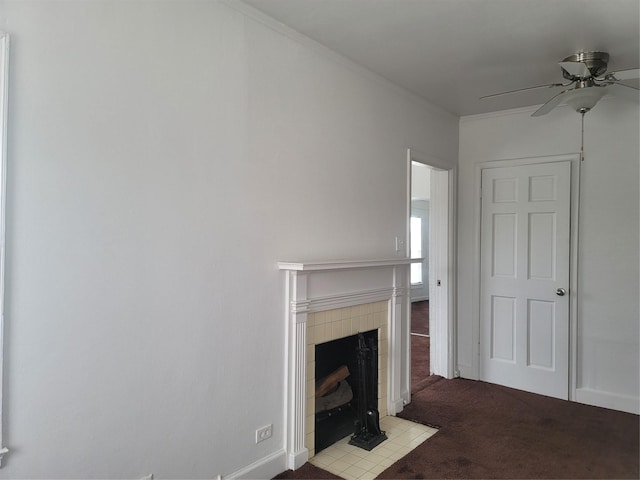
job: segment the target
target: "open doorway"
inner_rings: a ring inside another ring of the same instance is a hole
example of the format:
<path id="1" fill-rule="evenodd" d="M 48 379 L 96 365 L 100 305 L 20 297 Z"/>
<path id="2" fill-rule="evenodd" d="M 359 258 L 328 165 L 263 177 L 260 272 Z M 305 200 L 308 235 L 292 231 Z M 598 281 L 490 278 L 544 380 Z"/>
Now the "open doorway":
<path id="1" fill-rule="evenodd" d="M 433 374 L 449 378 L 454 377 L 453 346 L 453 298 L 452 293 L 453 277 L 453 202 L 454 170 L 446 168 L 440 161 L 409 151 L 409 163 L 411 180 L 408 206 L 409 220 L 409 250 L 412 260 L 410 272 L 410 311 L 411 391 L 417 390 L 430 381 Z"/>
<path id="2" fill-rule="evenodd" d="M 411 326 L 410 332 L 411 340 L 411 388 L 413 393 L 431 374 L 429 320 L 429 224 L 431 180 L 431 167 L 412 160 L 411 165 L 411 199 L 409 228 L 410 232 L 410 255 L 413 261 L 410 266 Z"/>

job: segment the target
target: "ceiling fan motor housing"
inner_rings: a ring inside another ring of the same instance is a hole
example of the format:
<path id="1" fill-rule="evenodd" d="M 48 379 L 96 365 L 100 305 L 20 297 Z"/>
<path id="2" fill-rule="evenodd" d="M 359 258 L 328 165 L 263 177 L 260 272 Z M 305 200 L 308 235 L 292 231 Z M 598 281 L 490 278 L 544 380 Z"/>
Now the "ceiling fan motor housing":
<path id="1" fill-rule="evenodd" d="M 580 53 L 574 54 L 563 59 L 563 62 L 576 62 L 585 64 L 589 71 L 591 77 L 598 77 L 602 75 L 606 72 L 609 59 L 609 54 L 605 52 L 584 52 Z M 584 78 L 590 78 L 588 77 L 577 77 L 571 74 L 562 67 L 562 73 L 565 79 L 574 80 Z"/>
<path id="2" fill-rule="evenodd" d="M 566 83 L 556 83 L 513 90 L 481 97 L 485 98 L 514 93 L 546 87 L 559 87 L 568 88 L 552 97 L 532 114 L 533 118 L 544 115 L 560 105 L 568 105 L 583 116 L 593 108 L 603 96 L 610 92 L 616 95 L 626 96 L 638 102 L 638 88 L 632 85 L 625 84 L 621 80 L 637 79 L 640 75 L 640 69 L 630 69 L 607 73 L 609 54 L 605 52 L 581 52 L 569 56 L 559 63 L 564 78 L 570 81 Z"/>

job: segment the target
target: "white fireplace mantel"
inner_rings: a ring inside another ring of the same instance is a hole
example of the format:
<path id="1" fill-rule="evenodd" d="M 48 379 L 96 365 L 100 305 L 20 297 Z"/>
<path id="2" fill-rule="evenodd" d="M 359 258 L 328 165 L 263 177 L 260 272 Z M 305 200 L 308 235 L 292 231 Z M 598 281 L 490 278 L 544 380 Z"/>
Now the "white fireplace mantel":
<path id="1" fill-rule="evenodd" d="M 299 262 L 278 262 L 278 265 L 281 270 L 302 271 L 317 271 L 340 270 L 371 268 L 411 264 L 412 260 L 408 258 L 396 258 L 395 259 L 367 260 L 333 261 Z"/>
<path id="2" fill-rule="evenodd" d="M 402 345 L 408 343 L 407 316 L 409 306 L 408 273 L 409 258 L 372 260 L 285 262 L 278 262 L 278 266 L 285 274 L 286 336 L 286 374 L 285 393 L 286 403 L 285 426 L 287 467 L 295 470 L 303 465 L 309 458 L 309 450 L 306 445 L 305 413 L 306 409 L 307 317 L 311 313 L 383 301 L 388 301 L 388 365 L 387 406 L 389 414 L 397 414 L 410 399 L 408 356 Z"/>

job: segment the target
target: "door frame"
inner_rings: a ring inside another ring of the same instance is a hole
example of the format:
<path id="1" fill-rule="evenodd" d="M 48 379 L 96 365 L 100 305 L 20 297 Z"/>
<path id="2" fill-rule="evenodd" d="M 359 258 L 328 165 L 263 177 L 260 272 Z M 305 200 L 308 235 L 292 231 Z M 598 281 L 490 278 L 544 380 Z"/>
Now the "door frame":
<path id="1" fill-rule="evenodd" d="M 3 458 L 8 451 L 3 442 L 3 380 L 4 358 L 3 344 L 5 305 L 5 269 L 6 255 L 5 251 L 6 235 L 6 195 L 7 157 L 7 139 L 8 105 L 9 59 L 10 39 L 8 33 L 0 31 L 0 466 L 2 466 Z"/>
<path id="2" fill-rule="evenodd" d="M 571 153 L 558 155 L 497 160 L 483 162 L 476 164 L 474 188 L 477 201 L 474 213 L 473 262 L 472 279 L 472 312 L 475 317 L 472 321 L 472 342 L 473 348 L 472 357 L 474 361 L 471 371 L 467 371 L 463 374 L 466 378 L 479 379 L 480 363 L 480 331 L 481 313 L 480 309 L 481 281 L 481 195 L 482 171 L 487 169 L 569 161 L 571 166 L 570 172 L 571 176 L 570 209 L 569 282 L 569 338 L 568 353 L 569 357 L 568 382 L 569 400 L 575 401 L 577 382 L 577 349 L 578 299 L 578 275 L 579 257 L 578 253 L 579 231 L 580 177 L 581 162 L 579 153 Z"/>
<path id="3" fill-rule="evenodd" d="M 446 269 L 448 276 L 448 280 L 445 284 L 446 290 L 443 294 L 447 300 L 446 304 L 447 310 L 446 318 L 439 318 L 434 332 L 430 332 L 432 349 L 436 354 L 431 370 L 436 374 L 448 378 L 454 378 L 457 374 L 456 368 L 457 358 L 456 343 L 456 292 L 457 278 L 456 274 L 457 244 L 456 238 L 457 226 L 456 216 L 457 208 L 457 167 L 443 160 L 410 148 L 407 151 L 407 195 L 405 221 L 406 227 L 406 238 L 410 239 L 409 228 L 411 212 L 411 162 L 416 162 L 448 172 L 448 204 L 447 227 L 447 250 Z M 411 379 L 411 340 L 410 335 L 411 309 L 410 286 L 405 304 L 408 322 L 405 334 L 405 339 L 408 354 L 405 360 L 406 383 L 410 391 Z M 410 257 L 409 242 L 406 241 L 406 255 Z M 407 285 L 410 285 L 409 271 L 407 267 Z M 437 365 L 437 372 L 433 367 Z"/>

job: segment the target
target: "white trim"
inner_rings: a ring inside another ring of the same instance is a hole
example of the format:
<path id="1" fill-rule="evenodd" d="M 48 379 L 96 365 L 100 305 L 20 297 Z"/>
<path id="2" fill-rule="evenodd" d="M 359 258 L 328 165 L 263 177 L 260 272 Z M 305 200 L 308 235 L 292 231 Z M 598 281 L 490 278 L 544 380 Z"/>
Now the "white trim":
<path id="1" fill-rule="evenodd" d="M 539 109 L 544 104 L 540 104 L 536 105 L 509 109 L 477 114 L 467 115 L 460 117 L 459 123 L 461 124 L 476 121 L 513 115 L 520 115 L 528 113 L 532 113 Z M 570 109 L 569 115 L 576 115 L 575 110 L 567 104 L 562 104 L 555 108 L 558 109 Z M 605 95 L 599 102 L 608 101 L 615 97 L 612 95 Z M 532 120 L 544 121 L 546 120 L 537 117 L 533 117 Z"/>
<path id="2" fill-rule="evenodd" d="M 220 480 L 233 480 L 243 478 L 253 478 L 257 479 L 262 478 L 273 478 L 287 469 L 285 463 L 285 453 L 284 449 L 281 449 L 276 452 L 260 459 L 255 462 L 232 473 L 224 475 L 220 474 L 217 478 Z"/>
<path id="3" fill-rule="evenodd" d="M 382 76 L 364 67 L 344 56 L 279 21 L 259 10 L 239 0 L 221 0 L 222 4 L 276 32 L 308 48 L 312 51 L 380 85 L 400 95 L 414 104 L 418 104 L 430 113 L 450 119 L 458 119 L 459 116 L 439 106 L 429 102 L 424 98 L 388 80 Z"/>
<path id="4" fill-rule="evenodd" d="M 410 295 L 410 299 L 411 303 L 430 300 L 428 296 L 422 296 Z"/>
<path id="5" fill-rule="evenodd" d="M 9 34 L 0 31 L 0 113 L 2 120 L 0 132 L 1 137 L 0 142 L 1 146 L 0 155 L 1 170 L 0 185 L 0 466 L 2 466 L 2 462 L 4 455 L 9 451 L 4 446 L 2 437 L 3 427 L 3 393 L 2 389 L 3 381 L 3 349 L 4 337 L 3 339 L 4 325 L 5 257 L 5 225 L 6 203 L 6 180 L 7 158 L 7 134 L 8 104 L 8 81 L 9 59 Z"/>
<path id="6" fill-rule="evenodd" d="M 309 299 L 300 301 L 292 300 L 290 308 L 297 313 L 302 312 L 310 313 L 335 309 L 381 301 L 388 301 L 395 293 L 405 294 L 406 289 L 402 289 L 389 287 L 389 288 L 365 290 Z"/>
<path id="7" fill-rule="evenodd" d="M 575 392 L 575 401 L 589 405 L 617 410 L 635 414 L 640 414 L 640 399 L 634 396 L 617 394 L 585 388 L 578 388 Z"/>
<path id="8" fill-rule="evenodd" d="M 512 109 L 490 112 L 486 113 L 462 116 L 459 121 L 460 124 L 468 123 L 470 122 L 494 118 L 511 115 L 519 115 L 528 113 L 532 113 L 539 109 L 541 105 L 536 105 L 534 106 L 529 106 Z"/>
<path id="9" fill-rule="evenodd" d="M 571 167 L 571 194 L 570 198 L 571 204 L 570 214 L 571 218 L 570 222 L 570 269 L 569 273 L 570 277 L 569 332 L 569 400 L 574 401 L 578 401 L 576 397 L 578 361 L 578 319 L 580 318 L 579 305 L 579 248 L 580 226 L 581 180 L 581 168 L 582 164 L 580 153 L 572 154 Z"/>
<path id="10" fill-rule="evenodd" d="M 569 256 L 570 268 L 569 293 L 570 297 L 569 318 L 569 371 L 568 386 L 569 400 L 578 401 L 576 396 L 577 359 L 578 288 L 578 248 L 579 234 L 580 170 L 580 153 L 559 154 L 559 155 L 498 160 L 479 163 L 475 165 L 475 175 L 474 190 L 478 200 L 475 205 L 474 220 L 472 287 L 472 313 L 474 317 L 472 321 L 472 344 L 474 349 L 472 353 L 473 365 L 457 365 L 462 377 L 478 380 L 479 376 L 480 361 L 479 354 L 480 332 L 480 289 L 481 283 L 480 279 L 481 197 L 481 186 L 482 170 L 487 169 L 569 161 L 571 165 L 570 230 L 570 251 Z"/>
<path id="11" fill-rule="evenodd" d="M 404 352 L 404 357 L 401 361 L 404 374 L 403 381 L 409 391 L 405 398 L 408 398 L 407 404 L 411 402 L 411 360 L 412 356 L 411 349 L 411 312 L 412 308 L 411 303 L 411 283 L 410 279 L 411 275 L 409 266 L 406 270 L 406 276 L 405 283 L 409 286 L 409 290 L 404 300 L 404 307 L 406 314 L 406 331 L 404 337 L 404 342 L 406 346 L 406 351 Z M 404 254 L 410 258 L 410 230 L 411 206 L 412 174 L 412 151 L 409 147 L 407 150 L 406 171 L 406 186 L 407 190 L 405 202 L 405 250 Z"/>
<path id="12" fill-rule="evenodd" d="M 370 260 L 330 261 L 296 262 L 278 262 L 279 270 L 304 271 L 310 272 L 317 271 L 344 270 L 384 267 L 409 264 L 412 260 L 408 258 L 398 258 L 394 259 Z"/>
<path id="13" fill-rule="evenodd" d="M 447 362 L 444 366 L 446 374 L 446 378 L 452 378 L 456 377 L 457 341 L 457 287 L 457 244 L 457 167 L 453 167 L 449 169 L 449 182 L 448 235 L 448 280 L 449 284 L 448 291 L 448 309 L 447 332 L 446 336 L 448 343 L 446 352 L 447 354 Z"/>

